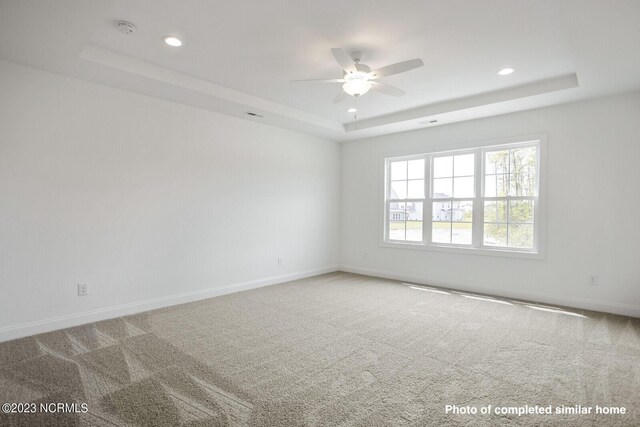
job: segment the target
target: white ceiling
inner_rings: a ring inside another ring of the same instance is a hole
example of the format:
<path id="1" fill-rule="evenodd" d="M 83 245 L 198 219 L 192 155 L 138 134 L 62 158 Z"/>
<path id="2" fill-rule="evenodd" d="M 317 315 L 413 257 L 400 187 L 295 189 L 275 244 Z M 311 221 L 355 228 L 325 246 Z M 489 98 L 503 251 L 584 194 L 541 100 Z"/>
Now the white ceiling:
<path id="1" fill-rule="evenodd" d="M 640 88 L 640 56 L 636 51 L 640 37 L 640 0 L 539 0 L 460 0 L 444 2 L 439 0 L 351 1 L 239 0 L 224 2 L 205 0 L 56 0 L 0 0 L 0 58 L 140 93 L 339 140 L 345 140 L 422 127 L 422 123 L 436 117 L 440 124 L 633 90 Z M 341 70 L 330 53 L 332 47 L 363 51 L 362 62 L 374 68 L 419 56 L 426 66 L 381 80 L 408 92 L 399 99 L 370 91 L 358 100 L 358 123 L 345 111 L 354 101 L 332 104 L 340 84 L 289 83 L 293 79 L 341 77 Z M 113 26 L 116 19 L 127 19 L 139 28 L 133 35 L 124 35 Z M 185 44 L 179 49 L 166 47 L 160 38 L 168 33 L 179 36 Z M 499 77 L 496 71 L 510 65 L 517 70 L 511 76 Z M 258 119 L 243 115 L 249 110 L 266 116 Z"/>

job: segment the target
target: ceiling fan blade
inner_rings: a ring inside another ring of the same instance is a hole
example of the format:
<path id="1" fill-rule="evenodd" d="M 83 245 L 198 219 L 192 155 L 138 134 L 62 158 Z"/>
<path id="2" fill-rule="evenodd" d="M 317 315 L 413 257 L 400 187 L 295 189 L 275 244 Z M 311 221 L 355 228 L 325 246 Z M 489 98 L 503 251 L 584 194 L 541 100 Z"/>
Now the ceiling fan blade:
<path id="1" fill-rule="evenodd" d="M 349 95 L 345 92 L 342 89 L 336 96 L 333 101 L 333 103 L 339 103 L 345 100 Z"/>
<path id="2" fill-rule="evenodd" d="M 345 72 L 355 72 L 357 71 L 353 60 L 343 49 L 337 48 L 332 48 L 331 51 L 335 59 Z"/>
<path id="3" fill-rule="evenodd" d="M 343 79 L 303 79 L 301 80 L 291 80 L 290 82 L 308 82 L 327 83 L 343 83 L 347 81 Z"/>
<path id="4" fill-rule="evenodd" d="M 373 84 L 372 89 L 385 94 L 398 97 L 404 96 L 406 92 L 398 88 L 380 82 L 374 81 Z"/>
<path id="5" fill-rule="evenodd" d="M 377 78 L 396 74 L 404 72 L 423 66 L 424 64 L 422 60 L 418 58 L 413 59 L 389 65 L 378 69 L 371 72 L 374 76 L 371 78 Z"/>

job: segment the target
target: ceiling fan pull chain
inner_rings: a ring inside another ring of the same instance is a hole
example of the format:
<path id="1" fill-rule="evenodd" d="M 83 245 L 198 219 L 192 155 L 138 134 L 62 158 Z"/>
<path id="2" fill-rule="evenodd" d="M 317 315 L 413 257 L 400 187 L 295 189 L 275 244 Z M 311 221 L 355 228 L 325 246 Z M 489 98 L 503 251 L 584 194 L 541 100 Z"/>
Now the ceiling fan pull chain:
<path id="1" fill-rule="evenodd" d="M 356 110 L 354 113 L 355 128 L 357 131 L 358 127 L 358 122 L 357 111 L 358 111 L 357 107 L 357 103 L 359 96 L 360 95 L 355 95 L 354 98 L 354 109 Z"/>

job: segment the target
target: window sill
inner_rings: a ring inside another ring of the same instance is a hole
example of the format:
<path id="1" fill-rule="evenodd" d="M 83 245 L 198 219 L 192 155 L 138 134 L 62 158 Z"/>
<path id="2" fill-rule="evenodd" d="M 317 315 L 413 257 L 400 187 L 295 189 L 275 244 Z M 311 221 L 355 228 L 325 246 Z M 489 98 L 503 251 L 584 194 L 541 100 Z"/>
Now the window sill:
<path id="1" fill-rule="evenodd" d="M 510 250 L 498 248 L 494 249 L 484 247 L 484 248 L 465 247 L 450 245 L 426 245 L 422 243 L 409 243 L 388 241 L 384 241 L 379 245 L 382 247 L 398 249 L 418 250 L 471 255 L 493 256 L 524 259 L 539 260 L 544 260 L 544 254 L 541 252 Z"/>

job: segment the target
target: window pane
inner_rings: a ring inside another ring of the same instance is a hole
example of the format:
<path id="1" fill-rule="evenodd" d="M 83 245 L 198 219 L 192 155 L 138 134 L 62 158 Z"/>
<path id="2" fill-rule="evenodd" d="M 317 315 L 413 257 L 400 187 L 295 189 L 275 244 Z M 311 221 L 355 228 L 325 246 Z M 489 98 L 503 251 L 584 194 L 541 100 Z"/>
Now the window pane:
<path id="1" fill-rule="evenodd" d="M 497 189 L 496 188 L 496 177 L 495 175 L 491 175 L 489 176 L 485 176 L 484 189 L 484 196 L 487 197 L 495 197 Z"/>
<path id="2" fill-rule="evenodd" d="M 472 244 L 472 229 L 473 207 L 473 201 L 458 201 L 453 203 L 453 207 L 451 211 L 451 218 L 453 222 L 452 227 L 452 243 L 459 244 Z"/>
<path id="3" fill-rule="evenodd" d="M 445 202 L 433 202 L 432 213 L 432 217 L 433 221 L 450 221 L 451 202 L 447 201 Z"/>
<path id="4" fill-rule="evenodd" d="M 485 186 L 484 191 L 485 197 L 503 197 L 507 195 L 508 175 L 489 175 L 485 177 Z"/>
<path id="5" fill-rule="evenodd" d="M 491 151 L 485 153 L 485 174 L 498 174 L 509 173 L 508 168 L 509 150 L 503 150 L 499 151 Z"/>
<path id="6" fill-rule="evenodd" d="M 406 205 L 406 210 L 407 220 L 415 221 L 417 220 L 422 221 L 423 217 L 423 202 L 407 202 Z"/>
<path id="7" fill-rule="evenodd" d="M 418 241 L 418 242 L 422 241 L 422 221 L 407 221 L 406 226 L 406 240 L 409 241 Z"/>
<path id="8" fill-rule="evenodd" d="M 454 176 L 474 176 L 475 160 L 475 154 L 466 154 L 464 155 L 459 155 L 455 156 L 454 161 Z"/>
<path id="9" fill-rule="evenodd" d="M 526 147 L 511 150 L 510 159 L 510 195 L 519 196 L 535 195 L 536 188 L 536 173 L 537 151 L 536 147 Z"/>
<path id="10" fill-rule="evenodd" d="M 394 240 L 405 240 L 405 221 L 389 221 L 389 239 Z"/>
<path id="11" fill-rule="evenodd" d="M 434 165 L 434 172 L 433 174 L 434 178 L 445 177 L 451 177 L 453 170 L 453 156 L 446 156 L 444 157 L 434 157 L 433 161 Z"/>
<path id="12" fill-rule="evenodd" d="M 407 219 L 406 218 L 406 203 L 404 202 L 393 202 L 391 203 L 390 204 L 390 210 L 391 212 L 395 212 L 402 215 L 399 217 L 394 219 L 403 220 Z"/>
<path id="13" fill-rule="evenodd" d="M 391 184 L 391 190 L 390 199 L 405 199 L 407 195 L 407 181 L 392 181 Z"/>
<path id="14" fill-rule="evenodd" d="M 407 218 L 407 207 L 405 202 L 390 202 L 389 205 L 389 238 L 393 240 L 405 240 L 405 221 Z"/>
<path id="15" fill-rule="evenodd" d="M 535 175 L 526 173 L 518 173 L 516 174 L 510 174 L 510 185 L 509 190 L 511 196 L 535 196 L 536 186 Z"/>
<path id="16" fill-rule="evenodd" d="M 533 249 L 533 225 L 525 224 L 509 224 L 509 247 L 520 248 Z"/>
<path id="17" fill-rule="evenodd" d="M 389 205 L 389 220 L 395 220 L 402 221 L 406 220 L 406 202 L 390 202 Z"/>
<path id="18" fill-rule="evenodd" d="M 534 202 L 531 200 L 511 200 L 509 203 L 509 223 L 533 223 L 534 217 Z"/>
<path id="19" fill-rule="evenodd" d="M 519 148 L 511 150 L 510 162 L 511 162 L 511 168 L 510 173 L 528 173 L 535 174 L 537 157 L 536 154 L 536 147 L 531 147 Z"/>
<path id="20" fill-rule="evenodd" d="M 407 161 L 398 161 L 391 163 L 391 180 L 403 180 L 407 178 Z"/>
<path id="21" fill-rule="evenodd" d="M 432 243 L 451 243 L 451 222 L 432 222 Z"/>
<path id="22" fill-rule="evenodd" d="M 452 204 L 448 201 L 444 202 L 433 202 L 432 209 L 432 242 L 439 243 L 450 243 L 451 233 L 451 221 L 450 217 Z"/>
<path id="23" fill-rule="evenodd" d="M 452 225 L 452 243 L 457 244 L 472 244 L 472 223 L 458 223 L 454 222 Z"/>
<path id="24" fill-rule="evenodd" d="M 425 160 L 423 159 L 414 160 L 408 161 L 408 179 L 424 179 L 425 164 Z"/>
<path id="25" fill-rule="evenodd" d="M 487 201 L 484 205 L 484 222 L 505 223 L 507 214 L 507 206 L 506 201 Z"/>
<path id="26" fill-rule="evenodd" d="M 484 240 L 483 238 L 484 245 L 493 246 L 507 246 L 507 224 L 485 224 L 484 227 Z"/>
<path id="27" fill-rule="evenodd" d="M 424 180 L 410 180 L 412 181 L 408 181 L 408 198 L 423 198 L 425 197 L 424 190 Z"/>
<path id="28" fill-rule="evenodd" d="M 448 198 L 452 196 L 452 178 L 440 178 L 438 179 L 434 179 L 433 182 L 434 186 L 433 191 L 433 198 Z"/>
<path id="29" fill-rule="evenodd" d="M 452 214 L 451 217 L 452 221 L 465 222 L 472 222 L 473 214 L 473 201 L 454 201 L 453 204 Z"/>
<path id="30" fill-rule="evenodd" d="M 422 236 L 423 202 L 408 202 L 406 209 L 407 214 L 406 231 L 406 240 L 411 241 L 422 241 Z"/>
<path id="31" fill-rule="evenodd" d="M 465 177 L 463 178 L 454 178 L 454 197 L 458 198 L 465 197 L 473 197 L 475 193 L 474 184 L 474 177 Z"/>

